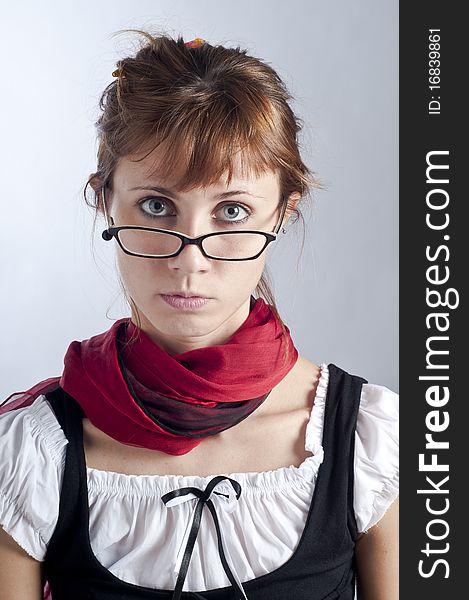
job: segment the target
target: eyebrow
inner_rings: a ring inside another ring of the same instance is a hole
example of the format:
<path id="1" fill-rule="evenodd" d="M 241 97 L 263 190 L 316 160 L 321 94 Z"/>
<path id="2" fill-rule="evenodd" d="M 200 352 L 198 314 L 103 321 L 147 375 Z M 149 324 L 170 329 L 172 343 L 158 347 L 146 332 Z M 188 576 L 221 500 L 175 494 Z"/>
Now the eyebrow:
<path id="1" fill-rule="evenodd" d="M 214 198 L 218 200 L 233 196 L 240 195 L 247 195 L 252 197 L 262 199 L 266 198 L 252 193 L 246 190 L 231 190 L 229 191 L 220 193 L 215 195 Z M 141 190 L 151 190 L 177 198 L 177 194 L 169 189 L 159 186 L 138 186 L 128 189 L 128 191 Z"/>

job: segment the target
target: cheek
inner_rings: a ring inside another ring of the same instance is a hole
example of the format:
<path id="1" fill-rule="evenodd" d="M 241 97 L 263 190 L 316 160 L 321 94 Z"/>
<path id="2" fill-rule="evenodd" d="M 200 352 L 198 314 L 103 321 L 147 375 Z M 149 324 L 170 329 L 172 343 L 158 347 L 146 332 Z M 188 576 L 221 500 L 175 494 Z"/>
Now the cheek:
<path id="1" fill-rule="evenodd" d="M 133 295 L 137 295 L 145 290 L 151 282 L 155 280 L 155 273 L 159 265 L 151 264 L 159 261 L 151 261 L 128 255 L 123 252 L 118 252 L 117 257 L 117 264 L 120 276 L 126 289 Z"/>
<path id="2" fill-rule="evenodd" d="M 226 270 L 224 274 L 224 284 L 228 286 L 235 286 L 234 289 L 245 290 L 255 288 L 263 272 L 265 264 L 265 257 L 263 255 L 257 259 L 252 261 L 227 263 Z"/>

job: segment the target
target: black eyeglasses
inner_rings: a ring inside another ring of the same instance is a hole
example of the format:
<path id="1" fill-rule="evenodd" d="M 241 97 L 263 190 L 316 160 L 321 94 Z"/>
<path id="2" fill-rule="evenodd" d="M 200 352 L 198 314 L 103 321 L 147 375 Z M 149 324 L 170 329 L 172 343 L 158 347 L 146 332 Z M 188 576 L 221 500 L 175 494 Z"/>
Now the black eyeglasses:
<path id="1" fill-rule="evenodd" d="M 114 236 L 125 254 L 146 258 L 168 258 L 177 256 L 185 246 L 192 244 L 198 246 L 203 255 L 209 259 L 236 261 L 253 260 L 259 257 L 270 243 L 276 240 L 284 217 L 287 205 L 286 197 L 282 197 L 283 204 L 279 220 L 275 227 L 273 232 L 250 230 L 219 232 L 210 233 L 194 238 L 189 237 L 179 232 L 157 228 L 141 226 L 115 226 L 112 217 L 108 217 L 106 209 L 103 189 L 103 205 L 106 221 L 112 225 L 102 232 L 102 238 L 106 241 L 110 241 Z"/>

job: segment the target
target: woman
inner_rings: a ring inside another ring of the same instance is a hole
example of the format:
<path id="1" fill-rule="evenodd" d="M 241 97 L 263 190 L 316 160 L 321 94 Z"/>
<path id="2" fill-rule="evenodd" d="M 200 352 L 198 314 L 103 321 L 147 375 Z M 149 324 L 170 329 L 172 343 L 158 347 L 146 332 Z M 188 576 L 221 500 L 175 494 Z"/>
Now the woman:
<path id="1" fill-rule="evenodd" d="M 298 206 L 316 182 L 300 156 L 297 143 L 299 124 L 288 103 L 290 96 L 273 69 L 244 51 L 212 45 L 198 38 L 190 42 L 142 33 L 146 40 L 135 56 L 122 59 L 100 103 L 98 167 L 88 180 L 94 191 L 94 208 L 104 219 L 103 240 L 115 240 L 121 284 L 131 306 L 132 317 L 120 319 L 106 332 L 68 346 L 61 378 L 50 378 L 7 401 L 0 417 L 3 446 L 0 462 L 0 540 L 1 588 L 8 599 L 41 598 L 43 587 L 54 599 L 235 598 L 353 598 L 356 580 L 359 599 L 394 600 L 397 596 L 397 395 L 382 386 L 374 385 L 331 364 L 318 366 L 298 354 L 287 326 L 280 319 L 265 273 L 266 254 L 292 215 L 301 216 Z"/>

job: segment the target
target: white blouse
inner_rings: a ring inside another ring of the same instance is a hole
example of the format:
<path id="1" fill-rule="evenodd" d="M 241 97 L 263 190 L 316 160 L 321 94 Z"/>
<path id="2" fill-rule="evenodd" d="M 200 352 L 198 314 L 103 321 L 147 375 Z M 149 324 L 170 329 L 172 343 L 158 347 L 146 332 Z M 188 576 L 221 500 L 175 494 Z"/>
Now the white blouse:
<path id="1" fill-rule="evenodd" d="M 174 589 L 178 571 L 178 559 L 182 559 L 196 501 L 192 495 L 164 505 L 161 495 L 177 488 L 191 486 L 203 489 L 213 477 L 166 475 L 129 475 L 87 468 L 91 547 L 98 561 L 120 579 L 136 585 L 161 589 Z M 269 471 L 225 474 L 239 482 L 242 490 L 239 500 L 235 500 L 233 488 L 226 479 L 214 488 L 228 497 L 212 493 L 211 497 L 217 512 L 226 556 L 235 577 L 242 582 L 267 574 L 283 565 L 294 553 L 304 530 L 319 467 L 323 460 L 322 431 L 329 374 L 327 365 L 322 364 L 320 378 L 305 436 L 305 449 L 313 454 L 296 467 L 292 465 Z M 47 400 L 42 394 L 29 406 L 0 415 L 0 524 L 29 555 L 42 562 L 58 518 L 59 502 L 67 441 Z M 365 532 L 379 521 L 398 494 L 398 396 L 386 387 L 372 384 L 363 384 L 355 437 L 355 471 L 354 506 L 359 532 Z M 209 511 L 204 508 L 198 535 L 184 585 L 183 591 L 207 590 L 231 585 L 220 563 L 215 526 Z"/>

